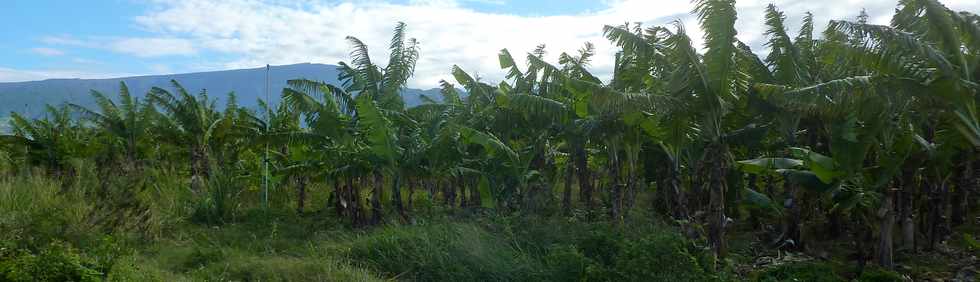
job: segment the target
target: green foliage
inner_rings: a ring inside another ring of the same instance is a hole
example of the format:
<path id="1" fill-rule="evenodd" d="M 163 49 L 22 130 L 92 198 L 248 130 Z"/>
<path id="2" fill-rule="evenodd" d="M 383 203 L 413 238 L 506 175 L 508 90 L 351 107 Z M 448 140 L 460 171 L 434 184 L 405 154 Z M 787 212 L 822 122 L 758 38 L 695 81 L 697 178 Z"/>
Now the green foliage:
<path id="1" fill-rule="evenodd" d="M 699 255 L 692 253 L 686 241 L 677 234 L 673 233 L 662 232 L 648 235 L 635 240 L 631 240 L 626 243 L 621 254 L 617 256 L 613 269 L 614 273 L 609 277 L 614 281 L 714 281 L 713 276 L 707 273 L 698 260 Z"/>
<path id="2" fill-rule="evenodd" d="M 793 263 L 780 265 L 761 271 L 753 276 L 753 281 L 763 281 L 767 282 L 788 281 L 827 282 L 846 281 L 840 277 L 832 267 L 824 263 L 804 262 L 799 263 Z"/>
<path id="3" fill-rule="evenodd" d="M 441 98 L 408 109 L 400 93 L 412 76 L 420 56 L 418 42 L 407 37 L 404 22 L 396 25 L 384 66 L 375 63 L 363 41 L 349 36 L 351 61 L 339 63 L 338 85 L 307 79 L 290 80 L 277 108 L 262 100 L 258 109 L 241 108 L 232 93 L 222 111 L 204 89 L 194 96 L 174 80 L 170 91 L 155 86 L 142 102 L 121 83 L 118 98 L 94 92 L 95 109 L 74 105 L 46 108 L 44 119 L 12 114 L 10 134 L 0 135 L 0 266 L 4 280 L 85 280 L 92 275 L 122 280 L 355 280 L 490 281 L 574 280 L 597 281 L 699 281 L 728 279 L 730 266 L 769 250 L 807 246 L 819 237 L 797 231 L 844 227 L 864 247 L 878 224 L 885 227 L 889 205 L 921 216 L 917 231 L 932 243 L 946 235 L 946 207 L 963 207 L 958 194 L 972 189 L 980 127 L 977 107 L 980 20 L 973 13 L 951 11 L 936 0 L 902 0 L 890 25 L 867 24 L 867 14 L 854 21 L 831 21 L 823 39 L 813 38 L 813 16 L 807 13 L 796 38 L 787 33 L 786 15 L 772 4 L 764 11 L 768 54 L 763 60 L 737 38 L 735 0 L 694 0 L 694 8 L 705 42 L 697 49 L 681 23 L 643 28 L 639 23 L 604 27 L 603 34 L 617 47 L 611 79 L 605 83 L 587 69 L 597 50 L 592 43 L 551 63 L 544 44 L 527 53 L 522 67 L 506 48 L 497 57 L 506 79 L 490 83 L 455 66 L 450 71 L 464 93 L 442 80 Z M 829 262 L 779 264 L 744 278 L 762 281 L 840 281 Z M 751 227 L 756 240 L 788 244 L 754 250 L 756 242 L 737 244 L 735 256 L 725 257 L 728 237 Z M 893 280 L 892 273 L 870 269 L 859 280 Z M 972 236 L 951 236 L 974 249 Z M 891 256 L 880 256 L 879 264 L 892 267 Z M 742 224 L 741 211 L 748 209 L 750 224 Z M 681 225 L 682 232 L 651 218 Z M 653 200 L 657 214 L 646 213 Z"/>
<path id="4" fill-rule="evenodd" d="M 11 248 L 36 247 L 44 246 L 54 241 L 65 240 L 76 242 L 88 239 L 96 234 L 100 233 L 98 226 L 89 222 L 89 216 L 95 209 L 93 204 L 83 199 L 83 194 L 79 192 L 61 193 L 59 184 L 42 177 L 31 177 L 26 177 L 0 180 L 0 237 L 5 244 L 10 244 Z"/>
<path id="5" fill-rule="evenodd" d="M 4 249 L 0 251 L 0 280 L 10 281 L 99 281 L 103 274 L 93 268 L 91 264 L 86 262 L 75 248 L 61 242 L 51 242 L 35 253 L 25 250 L 16 252 Z"/>
<path id="6" fill-rule="evenodd" d="M 542 263 L 545 271 L 543 275 L 554 281 L 576 281 L 587 280 L 590 275 L 595 275 L 599 272 L 594 261 L 586 256 L 583 252 L 573 245 L 555 245 L 548 249 L 546 254 L 542 259 Z"/>
<path id="7" fill-rule="evenodd" d="M 432 224 L 428 225 L 407 227 L 388 227 L 356 240 L 351 244 L 349 255 L 353 260 L 365 262 L 365 266 L 380 271 L 390 277 L 396 276 L 402 279 L 421 281 L 505 281 L 526 280 L 538 271 L 528 258 L 513 246 L 501 238 L 493 236 L 477 226 L 464 224 Z"/>
<path id="8" fill-rule="evenodd" d="M 963 234 L 962 237 L 963 241 L 968 248 L 970 250 L 974 252 L 975 253 L 980 253 L 980 241 L 974 238 L 974 236 L 970 234 Z"/>
<path id="9" fill-rule="evenodd" d="M 895 272 L 879 268 L 869 268 L 862 271 L 861 275 L 855 279 L 855 281 L 864 282 L 893 282 L 908 281 L 899 274 Z"/>

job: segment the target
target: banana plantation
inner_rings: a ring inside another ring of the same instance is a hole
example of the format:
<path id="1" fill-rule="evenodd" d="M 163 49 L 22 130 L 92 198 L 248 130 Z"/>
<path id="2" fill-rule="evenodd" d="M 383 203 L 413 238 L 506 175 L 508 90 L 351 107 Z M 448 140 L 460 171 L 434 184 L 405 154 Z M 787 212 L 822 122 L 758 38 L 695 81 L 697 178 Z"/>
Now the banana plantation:
<path id="1" fill-rule="evenodd" d="M 696 0 L 692 5 L 704 39 L 698 46 L 680 21 L 661 26 L 630 24 L 600 27 L 605 37 L 617 47 L 613 75 L 603 80 L 590 70 L 590 60 L 597 54 L 592 43 L 547 62 L 545 44 L 533 50 L 501 50 L 497 55 L 504 80 L 490 82 L 453 65 L 450 80 L 441 81 L 441 97 L 424 97 L 421 105 L 408 106 L 400 93 L 412 77 L 421 49 L 405 24 L 398 24 L 387 48 L 387 62 L 379 61 L 358 38 L 349 37 L 350 61 L 340 63 L 338 84 L 321 82 L 330 78 L 295 78 L 273 103 L 261 100 L 258 108 L 240 107 L 232 93 L 218 102 L 214 93 L 183 88 L 178 80 L 145 93 L 131 93 L 123 83 L 117 93 L 91 92 L 99 106 L 53 105 L 37 120 L 12 113 L 10 135 L 0 136 L 3 166 L 0 188 L 0 280 L 246 280 L 575 281 L 975 281 L 980 229 L 980 18 L 975 11 L 953 11 L 936 0 L 901 0 L 888 26 L 871 24 L 864 13 L 831 22 L 820 32 L 809 12 L 765 8 L 765 46 L 754 49 L 737 39 L 735 0 Z M 83 270 L 50 277 L 41 265 L 57 254 Z M 804 17 L 800 30 L 787 30 L 786 14 Z M 122 270 L 156 276 L 113 276 Z M 267 267 L 272 277 L 247 272 Z M 304 271 L 319 275 L 281 276 Z M 183 247 L 194 251 L 167 255 Z"/>

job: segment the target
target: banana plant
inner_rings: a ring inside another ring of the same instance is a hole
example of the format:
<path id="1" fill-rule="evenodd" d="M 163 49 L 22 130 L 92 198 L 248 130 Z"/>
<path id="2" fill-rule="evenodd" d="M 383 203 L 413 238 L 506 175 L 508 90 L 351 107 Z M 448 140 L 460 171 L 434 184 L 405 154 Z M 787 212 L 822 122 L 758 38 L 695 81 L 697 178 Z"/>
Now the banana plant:
<path id="1" fill-rule="evenodd" d="M 152 88 L 148 94 L 147 99 L 166 114 L 163 118 L 159 119 L 154 130 L 161 133 L 161 138 L 184 147 L 190 157 L 191 183 L 192 190 L 196 192 L 202 192 L 209 178 L 212 144 L 211 137 L 225 134 L 221 132 L 215 134 L 217 129 L 227 129 L 231 127 L 231 120 L 222 120 L 221 112 L 216 109 L 215 101 L 210 99 L 206 91 L 202 91 L 196 96 L 192 95 L 181 85 L 173 79 L 171 82 L 176 94 L 159 87 Z"/>
<path id="2" fill-rule="evenodd" d="M 73 182 L 75 171 L 71 163 L 72 159 L 88 155 L 86 145 L 89 134 L 81 125 L 71 117 L 72 110 L 65 105 L 59 108 L 49 106 L 45 107 L 45 117 L 40 119 L 30 119 L 15 112 L 11 113 L 11 122 L 12 133 L 7 135 L 0 135 L 0 144 L 10 151 L 14 159 L 21 159 L 26 165 L 40 167 L 55 178 L 61 180 L 64 188 L 68 188 Z"/>
<path id="3" fill-rule="evenodd" d="M 146 156 L 141 153 L 147 148 L 140 148 L 146 145 L 146 140 L 150 137 L 149 130 L 153 125 L 154 117 L 157 113 L 150 103 L 142 103 L 130 94 L 129 89 L 124 82 L 120 82 L 119 89 L 119 100 L 118 104 L 104 94 L 97 91 L 91 91 L 91 95 L 95 99 L 98 110 L 92 110 L 76 104 L 67 104 L 76 112 L 81 114 L 83 118 L 93 123 L 106 137 L 107 144 L 104 154 L 111 155 L 107 158 L 120 162 L 124 170 L 135 170 L 140 166 L 139 162 Z M 121 156 L 112 156 L 117 152 L 121 152 Z"/>

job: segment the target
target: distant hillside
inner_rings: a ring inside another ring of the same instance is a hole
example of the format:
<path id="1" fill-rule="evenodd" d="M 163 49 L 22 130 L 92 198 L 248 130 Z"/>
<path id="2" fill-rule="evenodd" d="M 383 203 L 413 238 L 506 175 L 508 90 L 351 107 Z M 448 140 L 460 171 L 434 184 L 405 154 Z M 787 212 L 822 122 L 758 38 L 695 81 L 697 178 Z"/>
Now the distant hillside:
<path id="1" fill-rule="evenodd" d="M 262 68 L 195 73 L 106 79 L 53 79 L 41 81 L 6 83 L 0 83 L 0 120 L 11 112 L 26 113 L 33 117 L 39 117 L 45 104 L 55 105 L 70 101 L 85 106 L 95 105 L 89 93 L 93 89 L 106 94 L 111 97 L 117 97 L 119 81 L 125 81 L 134 96 L 142 98 L 154 86 L 170 89 L 170 80 L 175 79 L 191 92 L 196 93 L 203 89 L 207 90 L 210 97 L 218 99 L 219 103 L 223 103 L 227 93 L 234 92 L 240 105 L 247 107 L 257 106 L 257 99 L 265 97 L 266 69 Z M 304 78 L 337 83 L 337 71 L 335 65 L 315 64 L 294 64 L 296 65 L 272 66 L 270 71 L 271 99 L 274 103 L 278 103 L 281 91 L 286 85 L 286 80 Z M 403 93 L 406 103 L 410 106 L 421 104 L 420 95 L 426 95 L 435 99 L 441 98 L 437 89 L 424 90 L 414 89 L 405 89 Z"/>

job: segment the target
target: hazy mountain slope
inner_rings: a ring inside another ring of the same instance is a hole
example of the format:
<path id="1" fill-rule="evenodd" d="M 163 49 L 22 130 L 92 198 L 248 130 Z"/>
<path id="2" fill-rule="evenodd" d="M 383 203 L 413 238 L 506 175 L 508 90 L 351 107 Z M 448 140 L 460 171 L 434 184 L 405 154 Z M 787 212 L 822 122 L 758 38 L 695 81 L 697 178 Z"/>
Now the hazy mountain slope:
<path id="1" fill-rule="evenodd" d="M 221 106 L 228 92 L 234 92 L 240 105 L 248 107 L 256 106 L 257 98 L 265 98 L 266 80 L 266 68 L 257 68 L 222 71 L 106 79 L 55 79 L 40 81 L 8 83 L 0 83 L 0 117 L 8 116 L 11 111 L 25 113 L 34 117 L 41 115 L 45 104 L 59 104 L 69 101 L 87 106 L 93 105 L 89 91 L 93 89 L 107 94 L 111 97 L 117 96 L 119 81 L 125 81 L 129 87 L 132 94 L 138 97 L 143 97 L 149 89 L 155 86 L 171 89 L 170 79 L 175 79 L 194 94 L 205 88 L 211 98 L 217 98 Z M 274 103 L 278 102 L 280 93 L 288 79 L 305 78 L 336 83 L 337 73 L 336 66 L 321 64 L 294 64 L 296 65 L 274 66 L 270 70 L 271 99 Z M 420 95 L 424 95 L 437 99 L 441 97 L 436 89 L 425 90 L 407 89 L 403 93 L 408 106 L 420 104 Z"/>

